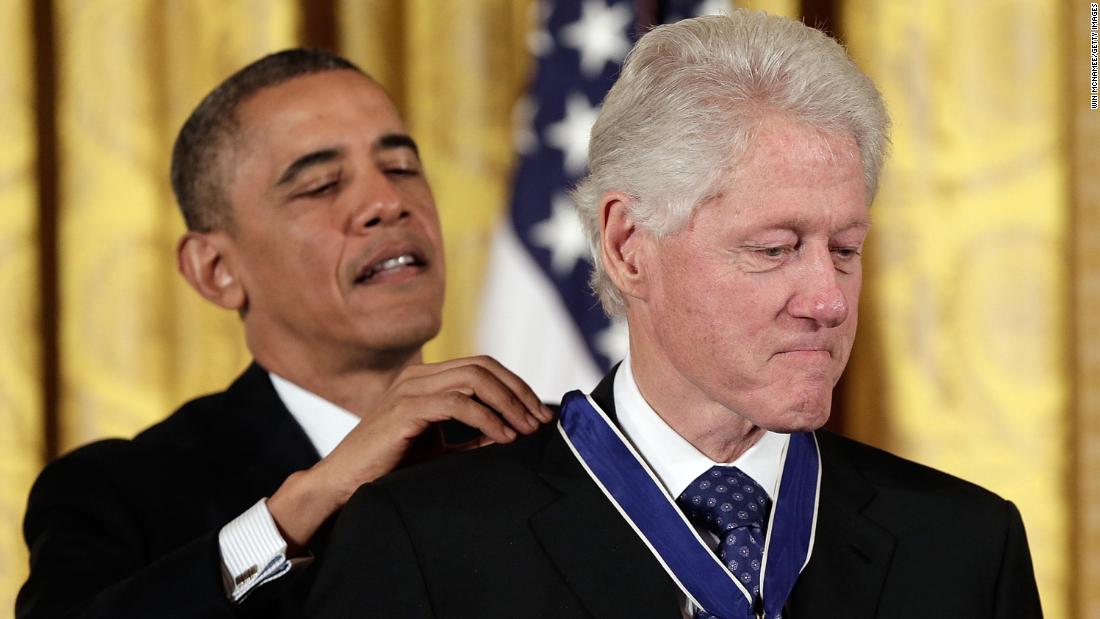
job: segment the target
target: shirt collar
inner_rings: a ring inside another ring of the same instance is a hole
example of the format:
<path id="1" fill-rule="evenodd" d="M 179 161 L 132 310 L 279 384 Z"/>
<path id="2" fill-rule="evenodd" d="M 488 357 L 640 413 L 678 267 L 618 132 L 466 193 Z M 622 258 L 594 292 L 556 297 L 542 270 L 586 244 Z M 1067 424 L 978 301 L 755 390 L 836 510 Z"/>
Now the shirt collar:
<path id="1" fill-rule="evenodd" d="M 360 421 L 359 417 L 337 405 L 269 371 L 272 384 L 278 395 L 288 410 L 302 428 L 320 456 L 324 458 L 335 448 Z"/>
<path id="2" fill-rule="evenodd" d="M 716 464 L 734 465 L 760 485 L 774 501 L 782 464 L 789 440 L 789 435 L 768 431 L 752 446 L 732 463 L 716 463 L 698 450 L 674 430 L 659 416 L 642 396 L 634 379 L 629 353 L 617 371 L 614 382 L 614 397 L 616 414 L 622 431 L 653 470 L 671 496 L 679 496 L 699 476 Z"/>

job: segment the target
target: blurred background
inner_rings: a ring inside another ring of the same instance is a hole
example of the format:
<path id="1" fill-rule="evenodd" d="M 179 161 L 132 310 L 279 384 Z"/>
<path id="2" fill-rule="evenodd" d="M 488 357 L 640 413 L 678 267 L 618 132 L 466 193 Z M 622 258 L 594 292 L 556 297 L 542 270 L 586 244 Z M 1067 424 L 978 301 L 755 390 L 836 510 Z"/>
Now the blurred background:
<path id="1" fill-rule="evenodd" d="M 166 174 L 174 134 L 201 97 L 232 71 L 268 52 L 299 44 L 340 50 L 388 88 L 417 140 L 440 208 L 449 263 L 444 330 L 428 347 L 429 360 L 489 351 L 528 379 L 547 401 L 574 387 L 590 388 L 624 348 L 624 328 L 607 322 L 583 286 L 589 260 L 564 191 L 583 173 L 586 138 L 597 106 L 633 36 L 656 22 L 743 5 L 804 20 L 838 37 L 884 93 L 894 123 L 893 148 L 874 207 L 856 352 L 837 393 L 833 428 L 986 486 L 1017 503 L 1024 515 L 1047 617 L 1100 617 L 1100 143 L 1100 112 L 1089 108 L 1089 3 L 1078 0 L 705 0 L 0 0 L 0 608 L 10 608 L 28 568 L 19 529 L 30 484 L 47 459 L 98 437 L 132 435 L 194 396 L 225 387 L 249 362 L 237 317 L 206 304 L 175 273 L 174 246 L 183 230 Z"/>

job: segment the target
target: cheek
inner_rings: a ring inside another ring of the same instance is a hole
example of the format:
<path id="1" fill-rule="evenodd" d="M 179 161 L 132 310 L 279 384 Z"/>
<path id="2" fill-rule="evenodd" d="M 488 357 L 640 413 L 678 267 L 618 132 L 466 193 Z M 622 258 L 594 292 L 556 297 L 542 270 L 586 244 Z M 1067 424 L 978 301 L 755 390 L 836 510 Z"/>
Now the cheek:
<path id="1" fill-rule="evenodd" d="M 319 267 L 330 268 L 339 262 L 347 241 L 342 223 L 333 210 L 328 212 L 316 210 L 300 217 L 289 227 L 289 232 L 282 241 L 287 245 L 284 251 L 288 254 L 288 260 L 293 254 L 303 267 L 314 273 Z"/>
<path id="2" fill-rule="evenodd" d="M 667 274 L 654 297 L 654 323 L 676 357 L 697 367 L 740 365 L 739 360 L 752 356 L 757 348 L 756 340 L 767 331 L 756 293 L 741 282 L 731 281 L 729 276 L 716 277 L 711 273 L 687 270 Z"/>
<path id="3" fill-rule="evenodd" d="M 666 330 L 682 330 L 687 337 L 693 337 L 708 319 L 713 302 L 712 291 L 708 285 L 705 270 L 700 268 L 698 261 L 689 261 L 674 255 L 668 257 L 660 263 L 654 277 L 650 278 L 650 294 L 653 317 L 657 325 Z"/>

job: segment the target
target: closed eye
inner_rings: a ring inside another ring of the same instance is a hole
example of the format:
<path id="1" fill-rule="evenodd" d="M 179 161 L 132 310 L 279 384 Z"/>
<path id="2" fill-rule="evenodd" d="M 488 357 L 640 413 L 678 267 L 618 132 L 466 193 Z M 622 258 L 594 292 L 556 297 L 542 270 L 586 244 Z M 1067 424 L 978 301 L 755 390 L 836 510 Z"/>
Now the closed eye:
<path id="1" fill-rule="evenodd" d="M 798 248 L 788 245 L 781 245 L 779 246 L 760 246 L 751 249 L 753 253 L 763 258 L 771 260 L 776 260 L 784 258 L 795 252 Z"/>
<path id="2" fill-rule="evenodd" d="M 419 168 L 403 167 L 394 167 L 392 168 L 387 168 L 385 171 L 386 174 L 392 176 L 418 176 L 420 172 Z"/>
<path id="3" fill-rule="evenodd" d="M 294 194 L 293 199 L 300 199 L 319 198 L 335 192 L 335 191 L 339 185 L 339 181 L 334 181 Z"/>
<path id="4" fill-rule="evenodd" d="M 743 256 L 745 268 L 751 272 L 764 272 L 779 268 L 786 264 L 798 252 L 798 247 L 789 245 L 746 245 L 741 247 L 738 253 Z"/>
<path id="5" fill-rule="evenodd" d="M 858 248 L 850 247 L 834 247 L 830 249 L 833 256 L 834 267 L 841 273 L 848 274 L 855 272 L 860 266 L 860 257 L 861 253 Z"/>
<path id="6" fill-rule="evenodd" d="M 322 197 L 335 192 L 340 186 L 343 175 L 339 174 L 314 186 L 309 186 L 305 189 L 294 194 L 292 197 L 296 199 L 303 198 L 311 198 Z"/>

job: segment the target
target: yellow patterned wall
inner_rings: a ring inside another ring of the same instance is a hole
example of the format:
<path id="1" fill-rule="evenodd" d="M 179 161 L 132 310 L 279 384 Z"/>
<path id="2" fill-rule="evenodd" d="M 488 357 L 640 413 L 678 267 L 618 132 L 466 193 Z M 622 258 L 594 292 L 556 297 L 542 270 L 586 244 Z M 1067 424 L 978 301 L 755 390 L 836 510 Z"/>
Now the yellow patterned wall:
<path id="1" fill-rule="evenodd" d="M 26 574 L 26 552 L 19 530 L 28 490 L 43 461 L 43 424 L 40 372 L 37 230 L 36 149 L 35 144 L 33 67 L 29 32 L 31 6 L 29 2 L 11 1 L 0 3 L 0 116 L 0 221 L 0 340 L 0 526 L 0 609 L 11 608 L 19 585 Z"/>
<path id="2" fill-rule="evenodd" d="M 1100 110 L 1090 109 L 1090 34 L 1100 30 L 1091 26 L 1088 3 L 1080 2 L 1070 11 L 1071 34 L 1065 45 L 1069 57 L 1072 77 L 1067 106 L 1071 111 L 1071 138 L 1074 163 L 1073 185 L 1075 254 L 1074 258 L 1075 370 L 1075 418 L 1073 422 L 1075 466 L 1073 488 L 1077 499 L 1072 566 L 1075 574 L 1075 604 L 1078 618 L 1100 619 L 1100 533 L 1100 392 L 1100 175 Z"/>
<path id="3" fill-rule="evenodd" d="M 1047 617 L 1070 617 L 1071 570 L 1067 555 L 1077 559 L 1079 617 L 1100 617 L 1095 579 L 1100 540 L 1100 486 L 1094 481 L 1100 428 L 1096 340 L 1089 330 L 1100 310 L 1094 285 L 1100 191 L 1093 178 L 1098 112 L 1078 112 L 1064 73 L 1064 23 L 1084 19 L 1056 0 L 925 0 L 835 0 L 841 9 L 837 26 L 858 61 L 881 86 L 895 120 L 894 149 L 876 206 L 859 343 L 848 378 L 855 435 L 992 488 L 1020 505 L 1027 525 Z M 174 245 L 183 228 L 166 179 L 171 142 L 180 124 L 202 95 L 235 69 L 265 53 L 297 44 L 302 14 L 313 6 L 300 0 L 53 0 L 57 119 L 58 189 L 61 378 L 60 449 L 108 435 L 127 436 L 163 417 L 185 399 L 223 387 L 248 361 L 236 315 L 214 309 L 186 286 L 174 269 Z M 468 353 L 489 237 L 508 203 L 512 170 L 512 105 L 525 87 L 533 63 L 524 46 L 536 0 L 335 0 L 338 47 L 387 86 L 420 143 L 440 208 L 448 255 L 448 291 L 442 334 L 427 347 L 430 360 Z M 0 523 L 0 609 L 9 608 L 27 568 L 17 527 L 30 481 L 41 466 L 43 420 L 40 371 L 35 156 L 31 0 L 0 1 L 0 291 Z M 1068 278 L 1069 156 L 1065 135 L 1070 108 L 1092 133 L 1078 141 L 1077 218 L 1077 476 L 1069 470 Z M 737 5 L 798 17 L 799 0 L 736 0 Z M 1076 522 L 1083 547 L 1069 545 L 1072 478 L 1083 506 Z"/>
<path id="4" fill-rule="evenodd" d="M 171 143 L 180 125 L 201 97 L 229 73 L 262 54 L 295 44 L 298 2 L 257 0 L 170 2 L 123 0 L 88 2 L 66 0 L 55 3 L 58 76 L 59 191 L 62 397 L 61 444 L 62 450 L 104 436 L 127 436 L 162 418 L 185 399 L 225 386 L 248 362 L 236 316 L 213 308 L 187 287 L 175 270 L 174 245 L 183 229 L 167 180 Z"/>
<path id="5" fill-rule="evenodd" d="M 1016 502 L 1025 520 L 1046 615 L 1067 617 L 1070 500 L 1067 495 L 1068 458 L 1067 288 L 1068 163 L 1065 138 L 1065 78 L 1061 43 L 1065 17 L 1061 1 L 968 1 L 846 0 L 841 28 L 852 53 L 883 91 L 894 121 L 893 148 L 875 207 L 859 341 L 849 381 L 855 391 L 855 426 L 859 435 L 922 462 L 979 483 Z"/>
<path id="6" fill-rule="evenodd" d="M 447 284 L 443 331 L 426 347 L 426 358 L 434 361 L 470 353 L 488 247 L 493 231 L 509 202 L 514 158 L 512 144 L 512 107 L 527 85 L 532 62 L 524 44 L 528 23 L 536 18 L 534 0 L 485 0 L 478 2 L 419 0 L 391 3 L 344 0 L 339 4 L 342 47 L 349 57 L 377 78 L 392 94 L 420 148 L 439 209 L 446 246 Z"/>

